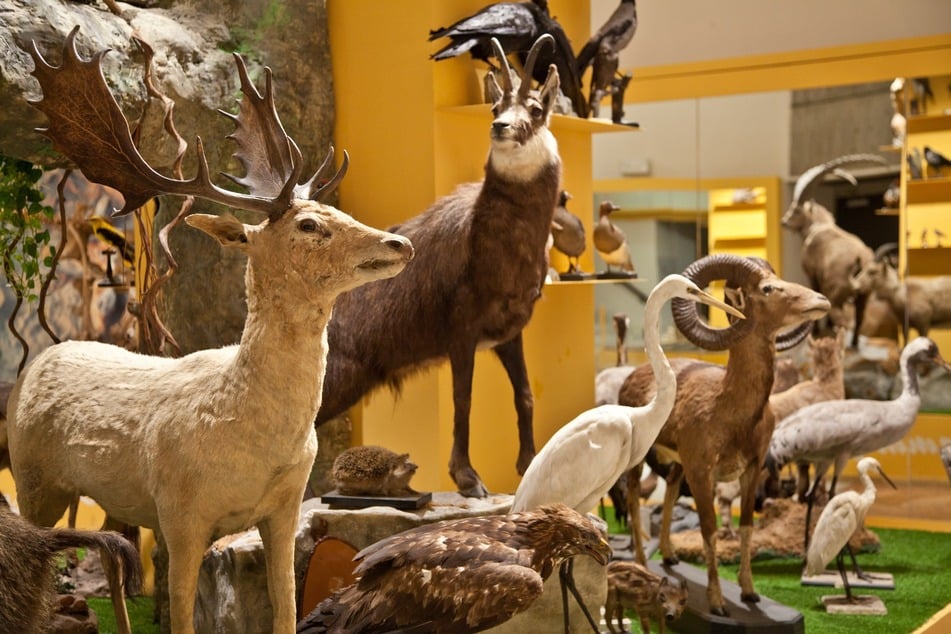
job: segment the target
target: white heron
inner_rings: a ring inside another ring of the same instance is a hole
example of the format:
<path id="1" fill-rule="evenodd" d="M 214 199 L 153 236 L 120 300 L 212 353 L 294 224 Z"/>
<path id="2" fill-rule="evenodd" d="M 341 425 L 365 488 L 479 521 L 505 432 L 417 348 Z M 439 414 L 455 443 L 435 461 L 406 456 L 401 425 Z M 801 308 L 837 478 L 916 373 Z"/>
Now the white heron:
<path id="1" fill-rule="evenodd" d="M 895 488 L 894 484 L 883 471 L 878 461 L 872 457 L 864 457 L 858 463 L 857 468 L 865 489 L 860 493 L 856 491 L 846 491 L 831 498 L 825 507 L 816 525 L 813 537 L 806 556 L 805 576 L 812 576 L 822 573 L 832 558 L 836 557 L 837 567 L 842 579 L 848 601 L 854 601 L 849 584 L 844 563 L 844 552 L 848 552 L 856 569 L 858 568 L 854 555 L 849 547 L 849 540 L 858 528 L 862 526 L 868 510 L 876 499 L 876 489 L 868 471 L 876 470 L 888 484 Z"/>
<path id="2" fill-rule="evenodd" d="M 642 461 L 672 410 L 676 394 L 676 376 L 661 347 L 659 330 L 660 312 L 665 303 L 676 297 L 717 307 L 739 318 L 744 318 L 742 313 L 702 290 L 686 277 L 675 274 L 666 277 L 652 290 L 646 302 L 643 321 L 645 351 L 657 385 L 656 394 L 646 405 L 638 407 L 609 404 L 586 410 L 557 431 L 533 459 L 521 480 L 514 495 L 512 512 L 534 509 L 544 504 L 563 503 L 584 514 L 594 508 L 620 475 Z M 571 578 L 570 559 L 561 568 L 563 587 L 571 591 L 581 604 L 580 598 Z M 594 626 L 593 621 L 582 603 L 582 608 Z"/>
<path id="3" fill-rule="evenodd" d="M 774 431 L 766 459 L 766 466 L 774 475 L 783 465 L 793 462 L 810 462 L 816 465 L 813 483 L 807 493 L 807 510 L 804 549 L 808 548 L 808 538 L 812 504 L 816 487 L 831 465 L 833 472 L 829 495 L 834 495 L 838 477 L 850 458 L 879 450 L 902 439 L 916 420 L 921 401 L 918 382 L 918 369 L 925 364 L 935 364 L 951 372 L 951 366 L 941 356 L 936 344 L 926 337 L 918 337 L 906 345 L 900 357 L 900 368 L 904 389 L 896 399 L 888 401 L 849 399 L 820 402 L 801 409 L 785 419 L 782 425 Z"/>

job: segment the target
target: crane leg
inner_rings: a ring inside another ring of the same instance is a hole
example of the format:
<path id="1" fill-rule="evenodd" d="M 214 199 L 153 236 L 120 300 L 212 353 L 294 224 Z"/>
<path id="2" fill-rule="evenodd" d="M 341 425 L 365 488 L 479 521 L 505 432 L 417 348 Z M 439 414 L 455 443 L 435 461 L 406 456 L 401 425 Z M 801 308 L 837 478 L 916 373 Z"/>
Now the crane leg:
<path id="1" fill-rule="evenodd" d="M 824 474 L 817 469 L 816 473 L 816 477 L 806 496 L 807 505 L 806 516 L 804 526 L 803 564 L 804 567 L 807 553 L 810 539 L 810 527 L 812 510 L 816 492 L 820 482 L 821 478 Z"/>
<path id="2" fill-rule="evenodd" d="M 568 559 L 559 566 L 559 573 L 561 585 L 565 634 L 569 633 L 569 617 L 567 599 L 567 591 L 571 592 L 591 626 L 596 634 L 600 632 L 600 628 L 591 615 L 582 598 L 575 584 L 573 576 L 573 559 Z"/>

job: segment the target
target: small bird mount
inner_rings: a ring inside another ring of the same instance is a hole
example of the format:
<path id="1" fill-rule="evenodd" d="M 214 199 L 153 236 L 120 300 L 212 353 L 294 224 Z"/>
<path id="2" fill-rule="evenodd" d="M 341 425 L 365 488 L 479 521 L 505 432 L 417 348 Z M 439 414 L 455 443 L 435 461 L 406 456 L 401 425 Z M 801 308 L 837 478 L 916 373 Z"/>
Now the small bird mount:
<path id="1" fill-rule="evenodd" d="M 113 249 L 106 249 L 101 252 L 106 258 L 106 270 L 105 277 L 96 285 L 106 288 L 127 288 L 131 285 L 124 280 L 123 276 L 114 273 L 112 262 L 112 256 L 118 253 Z"/>

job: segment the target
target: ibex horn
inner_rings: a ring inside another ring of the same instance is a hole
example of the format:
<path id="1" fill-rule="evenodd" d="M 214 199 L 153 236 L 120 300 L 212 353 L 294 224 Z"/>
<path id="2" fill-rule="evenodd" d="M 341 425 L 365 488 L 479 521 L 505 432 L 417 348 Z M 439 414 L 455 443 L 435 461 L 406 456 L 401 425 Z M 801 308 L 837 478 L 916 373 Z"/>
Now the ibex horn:
<path id="1" fill-rule="evenodd" d="M 821 164 L 814 166 L 803 172 L 797 180 L 794 189 L 792 200 L 794 205 L 801 205 L 807 193 L 818 179 L 830 171 L 835 171 L 841 175 L 845 173 L 840 167 L 847 164 L 869 162 L 883 164 L 887 162 L 877 154 L 861 153 L 844 155 Z"/>

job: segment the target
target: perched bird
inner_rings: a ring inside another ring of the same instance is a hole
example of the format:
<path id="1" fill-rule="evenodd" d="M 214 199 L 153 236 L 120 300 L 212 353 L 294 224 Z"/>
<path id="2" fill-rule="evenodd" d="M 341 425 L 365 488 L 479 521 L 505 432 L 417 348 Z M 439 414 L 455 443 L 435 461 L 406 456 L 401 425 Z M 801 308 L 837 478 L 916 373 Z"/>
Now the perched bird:
<path id="1" fill-rule="evenodd" d="M 883 471 L 878 461 L 872 457 L 864 457 L 858 463 L 857 468 L 864 486 L 863 492 L 847 491 L 839 494 L 830 499 L 817 522 L 814 532 L 814 536 L 807 552 L 804 573 L 807 577 L 823 573 L 827 565 L 835 556 L 838 570 L 842 578 L 848 602 L 854 601 L 844 564 L 844 553 L 848 552 L 856 569 L 858 569 L 854 554 L 849 546 L 849 540 L 856 530 L 863 526 L 867 511 L 875 501 L 876 489 L 869 474 L 874 469 L 895 489 L 894 484 Z M 859 570 L 860 577 L 865 575 Z"/>
<path id="2" fill-rule="evenodd" d="M 698 288 L 692 281 L 680 275 L 668 275 L 654 288 L 647 299 L 643 318 L 645 351 L 657 385 L 656 394 L 645 406 L 635 407 L 614 404 L 604 405 L 585 411 L 559 429 L 532 460 L 514 494 L 512 510 L 517 511 L 535 508 L 543 504 L 564 503 L 582 513 L 593 509 L 623 473 L 642 461 L 673 408 L 676 392 L 676 378 L 660 344 L 660 311 L 670 299 L 677 297 L 718 307 L 732 315 L 743 318 L 742 313 Z M 562 569 L 562 578 L 571 588 L 570 559 Z"/>
<path id="3" fill-rule="evenodd" d="M 112 224 L 107 219 L 97 216 L 93 216 L 87 219 L 87 221 L 96 236 L 105 243 L 116 248 L 121 255 L 124 265 L 130 269 L 134 269 L 134 246 L 127 241 L 123 232 Z"/>
<path id="4" fill-rule="evenodd" d="M 923 115 L 927 113 L 927 102 L 935 99 L 930 83 L 930 79 L 927 77 L 912 78 L 912 84 L 914 95 L 911 101 L 911 108 L 912 114 Z"/>
<path id="5" fill-rule="evenodd" d="M 589 91 L 589 105 L 591 116 L 598 116 L 600 100 L 610 93 L 613 100 L 620 100 L 623 105 L 623 91 L 618 80 L 619 53 L 632 41 L 637 28 L 636 0 L 621 0 L 618 6 L 607 20 L 591 37 L 580 50 L 577 57 L 577 72 L 581 77 L 589 65 L 593 65 Z M 621 122 L 615 118 L 616 124 Z"/>
<path id="6" fill-rule="evenodd" d="M 857 399 L 832 400 L 813 404 L 799 410 L 790 416 L 774 431 L 766 457 L 766 466 L 774 477 L 783 465 L 795 462 L 810 462 L 816 465 L 813 483 L 807 494 L 806 536 L 804 541 L 808 546 L 808 531 L 816 485 L 832 465 L 833 473 L 829 495 L 834 495 L 838 478 L 849 459 L 881 449 L 902 439 L 915 421 L 921 402 L 918 381 L 918 372 L 923 366 L 933 364 L 951 372 L 951 366 L 941 356 L 936 344 L 927 337 L 918 337 L 906 345 L 900 357 L 900 368 L 903 384 L 902 392 L 896 399 L 889 401 Z"/>
<path id="7" fill-rule="evenodd" d="M 485 62 L 492 66 L 491 60 L 494 55 L 490 42 L 494 36 L 507 54 L 516 54 L 523 64 L 534 42 L 543 34 L 551 34 L 554 40 L 553 47 L 543 47 L 533 71 L 533 80 L 544 81 L 550 64 L 554 64 L 558 71 L 561 90 L 571 102 L 576 114 L 583 118 L 588 116 L 587 102 L 582 95 L 580 77 L 576 69 L 572 47 L 560 24 L 549 13 L 548 0 L 528 0 L 521 2 L 501 2 L 489 5 L 449 26 L 430 30 L 429 42 L 445 37 L 450 39 L 449 43 L 431 55 L 431 59 L 438 61 L 455 57 L 468 52 L 474 58 Z"/>
<path id="8" fill-rule="evenodd" d="M 631 259 L 629 248 L 624 233 L 614 225 L 610 218 L 610 214 L 620 208 L 610 201 L 603 201 L 599 208 L 599 219 L 593 234 L 595 248 L 607 266 L 607 273 L 612 273 L 612 267 L 617 267 L 622 271 L 629 273 L 634 273 L 635 269 Z"/>
<path id="9" fill-rule="evenodd" d="M 883 195 L 883 202 L 886 209 L 898 209 L 900 206 L 900 183 L 898 180 L 894 180 L 887 188 Z"/>
<path id="10" fill-rule="evenodd" d="M 585 250 L 585 229 L 581 219 L 566 209 L 567 201 L 572 198 L 569 192 L 562 190 L 560 194 L 559 201 L 555 208 L 552 224 L 553 247 L 567 256 L 569 260 L 568 274 L 579 271 L 578 264 L 578 259 Z"/>
<path id="11" fill-rule="evenodd" d="M 932 169 L 939 176 L 944 168 L 951 166 L 951 160 L 928 146 L 924 146 L 924 157 L 929 169 L 929 175 Z"/>
<path id="12" fill-rule="evenodd" d="M 563 559 L 585 554 L 606 566 L 612 550 L 599 529 L 589 519 L 564 505 L 554 504 L 527 511 L 446 521 L 420 526 L 389 537 L 367 547 L 355 556 L 357 581 L 320 603 L 297 627 L 297 633 L 342 632 L 350 633 L 400 631 L 454 633 L 477 632 L 499 625 L 530 606 L 542 593 L 543 583 Z"/>
<path id="13" fill-rule="evenodd" d="M 923 176 L 921 161 L 921 157 L 919 149 L 915 146 L 907 156 L 906 160 L 908 165 L 909 173 L 909 178 L 912 180 L 921 179 Z"/>
<path id="14" fill-rule="evenodd" d="M 944 232 L 937 228 L 936 227 L 933 231 L 936 241 L 936 248 L 942 248 L 942 241 L 946 236 Z"/>

